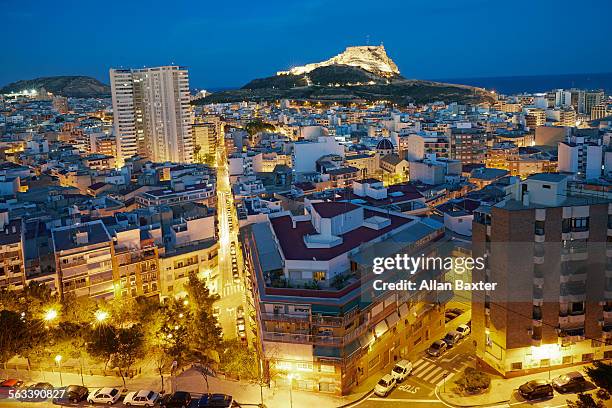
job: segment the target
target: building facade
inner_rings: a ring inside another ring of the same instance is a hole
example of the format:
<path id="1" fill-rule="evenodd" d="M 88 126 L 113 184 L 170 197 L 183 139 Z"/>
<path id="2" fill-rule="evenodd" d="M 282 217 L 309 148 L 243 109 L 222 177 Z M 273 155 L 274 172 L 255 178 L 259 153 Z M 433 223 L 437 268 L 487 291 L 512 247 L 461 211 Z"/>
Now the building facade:
<path id="1" fill-rule="evenodd" d="M 110 74 L 118 165 L 122 165 L 126 159 L 140 153 L 155 162 L 191 162 L 193 158 L 192 124 L 193 120 L 190 104 L 189 81 L 187 68 L 174 66 L 164 66 L 151 68 L 126 70 L 120 69 L 111 69 Z"/>
<path id="2" fill-rule="evenodd" d="M 519 184 L 511 197 L 491 207 L 480 207 L 475 212 L 473 226 L 473 254 L 487 258 L 485 270 L 473 272 L 473 281 L 497 282 L 497 290 L 472 294 L 472 334 L 478 358 L 505 376 L 521 375 L 599 359 L 612 357 L 612 269 L 612 252 L 608 247 L 612 231 L 608 228 L 612 210 L 609 199 L 570 192 L 567 188 L 567 178 L 559 174 L 537 174 Z"/>

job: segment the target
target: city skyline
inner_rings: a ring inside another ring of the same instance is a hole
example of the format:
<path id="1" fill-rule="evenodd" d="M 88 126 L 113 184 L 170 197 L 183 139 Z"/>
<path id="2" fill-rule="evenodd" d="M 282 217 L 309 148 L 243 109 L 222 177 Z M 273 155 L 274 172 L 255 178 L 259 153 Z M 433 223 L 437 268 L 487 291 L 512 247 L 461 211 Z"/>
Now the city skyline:
<path id="1" fill-rule="evenodd" d="M 128 27 L 124 26 L 120 16 L 109 14 L 107 23 L 97 26 L 86 19 L 78 18 L 82 13 L 100 13 L 98 9 L 86 4 L 57 12 L 44 3 L 34 2 L 26 5 L 10 1 L 5 6 L 7 40 L 2 54 L 11 62 L 0 69 L 0 83 L 5 84 L 22 79 L 58 75 L 90 75 L 108 84 L 108 68 L 135 68 L 175 64 L 189 66 L 192 86 L 196 88 L 226 88 L 242 86 L 252 79 L 273 75 L 276 71 L 329 58 L 351 45 L 377 45 L 383 42 L 405 77 L 421 79 L 461 78 L 572 74 L 609 72 L 612 65 L 610 44 L 594 39 L 610 37 L 612 28 L 604 20 L 610 5 L 587 1 L 578 9 L 567 7 L 567 2 L 545 1 L 511 8 L 475 1 L 459 6 L 449 2 L 404 4 L 392 1 L 379 11 L 380 18 L 367 20 L 372 6 L 365 2 L 340 3 L 312 2 L 305 4 L 267 3 L 267 7 L 255 7 L 245 3 L 233 5 L 216 5 L 199 8 L 187 3 L 180 3 L 168 14 L 161 11 L 162 2 L 155 2 L 146 9 L 137 4 L 121 4 L 124 15 L 139 13 L 140 18 Z M 580 26 L 580 37 L 563 34 L 572 27 L 571 22 L 589 21 Z M 17 29 L 24 23 L 38 24 L 39 30 L 25 31 Z M 61 44 L 69 37 L 71 46 L 48 47 L 53 42 Z M 559 33 L 564 41 L 556 40 L 552 33 Z"/>
<path id="2" fill-rule="evenodd" d="M 599 1 L 390 0 L 386 2 L 327 0 L 247 2 L 148 1 L 59 2 L 0 0 L 3 20 L 0 79 L 0 407 L 89 407 L 93 406 L 187 408 L 297 408 L 462 407 L 604 408 L 612 402 L 612 41 L 612 3 Z"/>

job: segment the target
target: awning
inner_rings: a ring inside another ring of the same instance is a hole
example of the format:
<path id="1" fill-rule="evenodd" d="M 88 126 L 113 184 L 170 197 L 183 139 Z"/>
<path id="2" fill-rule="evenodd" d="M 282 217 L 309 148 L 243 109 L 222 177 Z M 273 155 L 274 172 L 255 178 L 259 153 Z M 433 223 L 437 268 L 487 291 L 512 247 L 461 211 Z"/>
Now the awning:
<path id="1" fill-rule="evenodd" d="M 371 332 L 367 332 L 359 338 L 359 342 L 361 345 L 361 347 L 368 347 L 374 340 L 374 336 Z"/>
<path id="2" fill-rule="evenodd" d="M 397 312 L 394 312 L 385 319 L 387 323 L 389 328 L 390 328 L 394 327 L 399 320 L 399 317 Z"/>
<path id="3" fill-rule="evenodd" d="M 398 311 L 401 318 L 405 318 L 407 315 L 409 311 L 408 305 L 405 303 L 404 303 L 399 307 Z"/>
<path id="4" fill-rule="evenodd" d="M 379 322 L 375 327 L 374 332 L 377 338 L 381 336 L 386 332 L 388 331 L 388 326 L 384 319 L 383 321 Z"/>

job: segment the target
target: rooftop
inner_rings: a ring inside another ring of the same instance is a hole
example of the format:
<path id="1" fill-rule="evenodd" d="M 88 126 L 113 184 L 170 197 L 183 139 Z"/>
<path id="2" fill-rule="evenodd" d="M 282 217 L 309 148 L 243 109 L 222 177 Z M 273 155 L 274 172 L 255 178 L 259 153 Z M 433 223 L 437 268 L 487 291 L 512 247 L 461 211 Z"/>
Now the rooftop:
<path id="1" fill-rule="evenodd" d="M 94 245 L 112 241 L 111 237 L 107 229 L 101 220 L 97 220 L 82 224 L 56 228 L 52 230 L 53 243 L 56 251 L 60 251 L 73 249 L 85 246 Z M 76 237 L 77 233 L 87 233 L 87 244 L 78 244 Z"/>
<path id="2" fill-rule="evenodd" d="M 316 260 L 323 261 L 330 260 L 359 246 L 375 239 L 403 225 L 410 223 L 414 219 L 372 210 L 364 209 L 364 219 L 379 216 L 390 219 L 390 226 L 377 230 L 362 226 L 341 235 L 342 243 L 330 248 L 308 248 L 303 238 L 308 235 L 315 235 L 318 233 L 310 221 L 296 221 L 294 229 L 292 217 L 288 215 L 270 219 L 275 234 L 278 240 L 285 259 L 294 260 Z M 318 203 L 313 205 L 323 205 L 325 214 L 340 214 L 346 212 L 346 205 L 353 209 L 359 207 L 349 203 Z M 331 209 L 335 206 L 339 209 Z"/>

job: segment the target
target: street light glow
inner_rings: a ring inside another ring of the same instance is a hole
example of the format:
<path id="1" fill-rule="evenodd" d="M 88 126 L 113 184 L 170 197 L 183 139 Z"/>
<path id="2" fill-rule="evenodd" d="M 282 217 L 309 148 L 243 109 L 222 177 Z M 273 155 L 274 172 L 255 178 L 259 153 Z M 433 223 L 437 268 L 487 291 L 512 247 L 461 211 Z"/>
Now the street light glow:
<path id="1" fill-rule="evenodd" d="M 56 363 L 60 364 L 59 363 L 61 362 L 62 358 L 62 356 L 58 354 L 59 355 L 56 355 L 54 359 Z"/>
<path id="2" fill-rule="evenodd" d="M 44 315 L 44 320 L 48 322 L 53 320 L 57 318 L 58 314 L 58 312 L 54 309 L 50 309 L 46 311 Z"/>
<path id="3" fill-rule="evenodd" d="M 97 310 L 95 313 L 95 318 L 97 322 L 101 322 L 105 321 L 108 317 L 108 312 L 101 310 Z"/>

